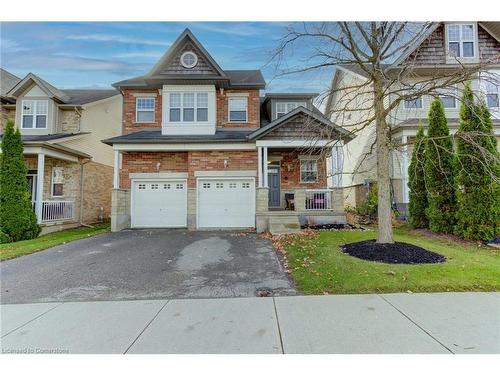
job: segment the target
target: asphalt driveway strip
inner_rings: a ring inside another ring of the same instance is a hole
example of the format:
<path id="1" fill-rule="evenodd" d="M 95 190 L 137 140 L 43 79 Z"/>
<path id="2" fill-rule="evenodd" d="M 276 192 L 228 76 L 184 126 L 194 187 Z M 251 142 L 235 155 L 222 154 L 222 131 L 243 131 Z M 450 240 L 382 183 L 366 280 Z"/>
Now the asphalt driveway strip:
<path id="1" fill-rule="evenodd" d="M 182 298 L 249 297 L 264 289 L 272 290 L 274 296 L 293 295 L 297 294 L 292 281 L 284 271 L 270 241 L 254 233 L 218 231 L 157 230 L 128 230 L 116 233 L 109 233 L 61 245 L 33 254 L 0 263 L 1 304 L 48 302 Z"/>

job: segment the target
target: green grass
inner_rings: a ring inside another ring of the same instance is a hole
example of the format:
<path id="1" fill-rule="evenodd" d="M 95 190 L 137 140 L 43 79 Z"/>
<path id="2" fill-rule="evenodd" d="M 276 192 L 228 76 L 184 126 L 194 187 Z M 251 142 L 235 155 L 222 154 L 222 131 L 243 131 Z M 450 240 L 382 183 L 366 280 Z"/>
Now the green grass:
<path id="1" fill-rule="evenodd" d="M 376 238 L 376 230 L 362 231 L 323 231 L 316 237 L 300 237 L 293 240 L 291 244 L 285 245 L 289 269 L 298 287 L 306 294 L 339 293 L 415 292 L 460 291 L 485 291 L 500 290 L 500 252 L 489 247 L 470 244 L 459 243 L 449 239 L 431 238 L 403 227 L 395 230 L 395 240 L 413 244 L 448 257 L 446 263 L 421 265 L 397 265 L 378 263 L 362 260 L 342 253 L 338 246 L 347 243 Z"/>
<path id="2" fill-rule="evenodd" d="M 76 240 L 93 236 L 104 233 L 109 231 L 109 224 L 102 224 L 94 226 L 94 228 L 82 227 L 42 235 L 35 239 L 4 244 L 0 244 L 0 260 L 2 261 L 33 253 L 62 244 Z"/>

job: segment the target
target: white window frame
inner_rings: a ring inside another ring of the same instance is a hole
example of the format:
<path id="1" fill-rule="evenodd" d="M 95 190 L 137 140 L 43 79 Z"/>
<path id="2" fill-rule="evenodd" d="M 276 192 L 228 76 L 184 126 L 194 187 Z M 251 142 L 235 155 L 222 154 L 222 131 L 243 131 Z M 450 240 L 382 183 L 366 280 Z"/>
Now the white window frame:
<path id="1" fill-rule="evenodd" d="M 288 113 L 292 111 L 300 106 L 307 108 L 307 104 L 305 102 L 283 101 L 277 101 L 275 105 L 275 119 L 280 118 L 279 114 L 285 115 Z M 278 106 L 280 105 L 285 105 L 285 112 L 279 111 L 278 110 Z M 288 109 L 289 106 L 293 106 L 293 108 L 289 110 Z"/>
<path id="2" fill-rule="evenodd" d="M 156 115 L 155 111 L 156 107 L 156 98 L 154 97 L 137 97 L 136 100 L 136 123 L 155 123 L 156 121 Z M 151 109 L 141 109 L 139 112 L 138 103 L 141 100 L 153 100 L 153 108 Z M 139 121 L 138 118 L 138 113 L 140 112 L 152 112 L 153 114 L 153 120 L 151 121 Z"/>
<path id="3" fill-rule="evenodd" d="M 446 51 L 446 55 L 448 62 L 459 60 L 473 60 L 477 59 L 478 53 L 478 48 L 477 25 L 474 23 L 451 23 L 446 25 L 445 29 Z M 450 40 L 449 35 L 449 26 L 459 26 L 459 36 L 458 40 Z M 463 55 L 463 43 L 473 43 L 473 56 L 469 56 L 465 57 Z M 463 26 L 472 26 L 473 35 L 471 39 L 463 39 Z M 449 47 L 451 43 L 459 43 L 459 56 L 452 55 Z"/>
<path id="4" fill-rule="evenodd" d="M 406 99 L 403 101 L 404 109 L 409 110 L 414 110 L 423 109 L 423 98 L 421 95 L 420 97 L 413 99 Z M 410 101 L 412 103 L 420 103 L 420 106 L 409 105 Z"/>
<path id="5" fill-rule="evenodd" d="M 488 108 L 496 109 L 500 108 L 500 84 L 496 84 L 491 82 L 486 82 L 484 86 L 485 86 L 485 98 L 486 104 Z M 489 106 L 488 101 L 488 95 L 496 95 L 497 99 L 497 105 L 495 106 Z M 490 89 L 494 86 L 495 90 Z"/>
<path id="6" fill-rule="evenodd" d="M 457 87 L 451 87 L 440 90 L 439 97 L 442 103 L 445 110 L 450 109 L 457 109 L 458 91 Z M 454 106 L 452 107 L 446 107 L 441 99 L 444 97 L 452 97 L 454 100 Z"/>
<path id="7" fill-rule="evenodd" d="M 314 158 L 300 158 L 300 183 L 317 183 L 319 179 L 318 163 L 318 159 Z M 302 172 L 316 172 L 316 176 L 315 180 L 311 181 L 304 181 L 302 177 Z M 303 169 L 304 162 L 314 162 L 315 168 L 315 170 L 307 170 Z"/>
<path id="8" fill-rule="evenodd" d="M 232 96 L 228 97 L 228 122 L 235 123 L 247 123 L 248 121 L 248 97 L 246 96 Z M 234 100 L 245 100 L 246 105 L 245 108 L 245 120 L 231 120 L 231 101 L 233 101 Z"/>
<path id="9" fill-rule="evenodd" d="M 64 171 L 63 167 L 52 167 L 51 174 L 51 197 L 54 198 L 59 198 L 64 197 Z M 54 177 L 54 172 L 58 170 L 62 171 L 61 172 L 62 178 L 62 182 L 55 182 Z M 60 195 L 55 195 L 54 192 L 54 185 L 57 185 L 55 184 L 60 185 L 58 184 L 62 185 L 62 194 Z"/>
<path id="10" fill-rule="evenodd" d="M 197 65 L 198 61 L 198 58 L 196 54 L 192 51 L 186 51 L 181 55 L 180 62 L 182 66 L 188 69 L 192 69 L 193 68 Z M 192 55 L 194 58 L 194 62 L 191 64 L 185 64 L 184 61 L 184 57 L 187 55 Z"/>
<path id="11" fill-rule="evenodd" d="M 48 127 L 49 116 L 48 115 L 49 109 L 49 105 L 48 100 L 24 99 L 26 100 L 22 100 L 21 106 L 21 129 L 27 129 L 36 130 L 47 129 Z M 32 106 L 33 112 L 32 114 L 25 114 L 24 111 L 25 102 L 32 102 Z M 24 127 L 24 116 L 33 116 L 32 127 Z M 37 116 L 45 116 L 45 127 L 36 127 L 37 121 Z M 45 108 L 47 109 L 46 113 L 38 113 L 39 107 L 38 103 L 43 103 L 41 102 L 45 103 Z"/>
<path id="12" fill-rule="evenodd" d="M 210 120 L 210 93 L 201 91 L 178 91 L 174 92 L 168 92 L 167 104 L 168 106 L 166 112 L 167 117 L 169 123 L 174 124 L 194 124 L 199 123 L 204 124 L 208 124 Z M 170 107 L 170 97 L 172 94 L 176 94 L 180 95 L 180 107 Z M 184 109 L 189 109 L 194 109 L 194 114 L 193 121 L 184 121 Z M 170 109 L 180 109 L 180 121 L 172 121 L 170 117 Z M 193 106 L 186 107 L 185 104 L 184 98 L 186 94 L 194 94 L 194 102 Z M 198 106 L 198 95 L 205 94 L 207 95 L 207 106 Z M 198 120 L 198 109 L 207 109 L 207 120 Z"/>

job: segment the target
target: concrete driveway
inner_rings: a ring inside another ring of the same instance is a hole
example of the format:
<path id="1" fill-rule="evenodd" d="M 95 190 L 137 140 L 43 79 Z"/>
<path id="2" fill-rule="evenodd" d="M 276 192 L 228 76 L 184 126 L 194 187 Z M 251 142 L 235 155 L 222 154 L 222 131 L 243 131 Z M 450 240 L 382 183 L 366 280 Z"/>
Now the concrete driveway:
<path id="1" fill-rule="evenodd" d="M 193 232 L 182 230 L 130 230 L 117 233 L 110 233 L 62 245 L 37 253 L 0 263 L 1 304 L 44 302 L 178 298 L 237 297 L 255 296 L 258 289 L 263 288 L 273 289 L 274 295 L 294 295 L 296 291 L 289 277 L 283 270 L 269 240 L 252 233 L 220 232 Z"/>

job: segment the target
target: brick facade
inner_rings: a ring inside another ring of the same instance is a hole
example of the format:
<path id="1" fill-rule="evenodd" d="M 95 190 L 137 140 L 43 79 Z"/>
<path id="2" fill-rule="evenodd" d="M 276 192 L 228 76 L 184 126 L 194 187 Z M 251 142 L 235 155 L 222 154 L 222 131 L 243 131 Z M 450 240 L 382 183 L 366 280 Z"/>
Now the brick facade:
<path id="1" fill-rule="evenodd" d="M 225 90 L 222 92 L 218 89 L 216 98 L 217 104 L 217 128 L 260 128 L 260 103 L 259 90 L 251 90 Z M 229 94 L 237 94 L 237 92 L 248 96 L 248 101 L 247 103 L 248 113 L 247 123 L 235 123 L 229 122 Z"/>
<path id="2" fill-rule="evenodd" d="M 122 128 L 122 135 L 131 133 L 146 129 L 152 129 L 154 128 L 161 129 L 162 113 L 162 97 L 156 89 L 151 90 L 124 90 L 123 95 L 123 105 Z M 136 123 L 136 99 L 142 94 L 146 94 L 148 95 L 155 94 L 155 121 L 151 123 Z"/>

